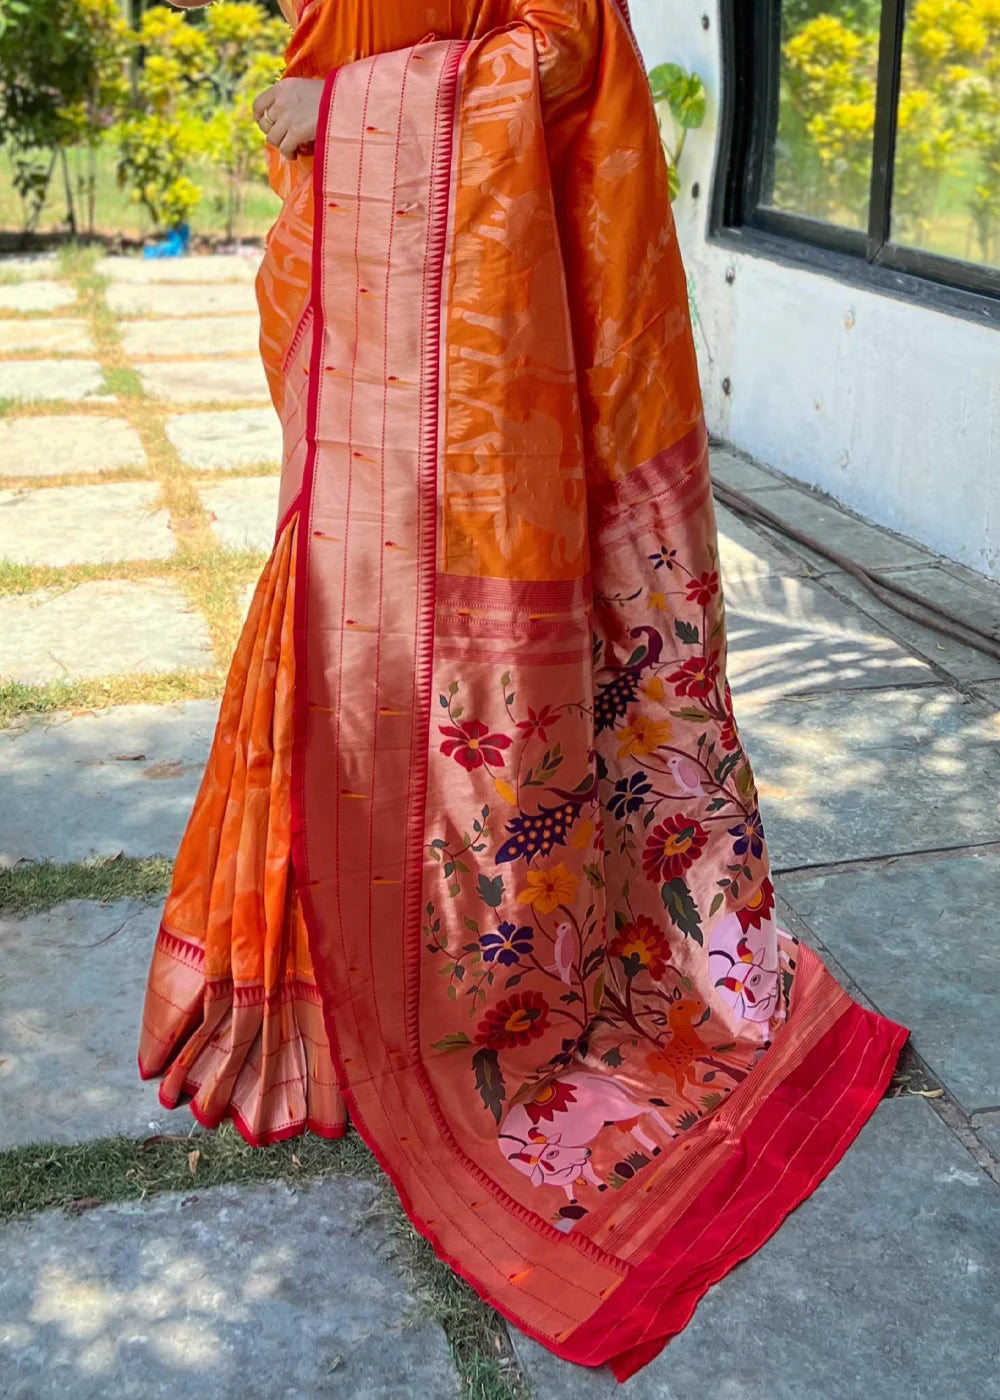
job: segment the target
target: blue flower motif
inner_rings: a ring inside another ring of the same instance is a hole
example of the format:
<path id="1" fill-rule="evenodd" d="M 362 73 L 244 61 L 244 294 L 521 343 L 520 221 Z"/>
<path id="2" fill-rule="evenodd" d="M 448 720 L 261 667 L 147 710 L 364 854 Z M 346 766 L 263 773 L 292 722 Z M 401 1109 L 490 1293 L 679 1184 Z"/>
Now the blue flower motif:
<path id="1" fill-rule="evenodd" d="M 677 549 L 669 550 L 663 545 L 659 550 L 648 556 L 655 569 L 658 569 L 665 566 L 668 570 L 672 570 L 673 566 L 673 562 L 676 557 Z"/>
<path id="2" fill-rule="evenodd" d="M 502 922 L 496 932 L 489 932 L 481 935 L 480 945 L 484 962 L 511 966 L 517 964 L 522 956 L 527 956 L 531 953 L 533 944 L 533 931 L 530 926 L 515 927 L 512 922 Z"/>
<path id="3" fill-rule="evenodd" d="M 729 834 L 737 838 L 734 842 L 734 853 L 739 856 L 746 856 L 748 852 L 755 858 L 759 858 L 763 853 L 763 826 L 759 813 L 756 809 L 751 815 L 729 830 Z"/>
<path id="4" fill-rule="evenodd" d="M 614 792 L 608 802 L 608 809 L 619 821 L 627 815 L 641 809 L 644 804 L 643 797 L 651 791 L 651 785 L 646 776 L 641 770 L 637 770 L 628 777 L 620 779 L 616 782 Z"/>

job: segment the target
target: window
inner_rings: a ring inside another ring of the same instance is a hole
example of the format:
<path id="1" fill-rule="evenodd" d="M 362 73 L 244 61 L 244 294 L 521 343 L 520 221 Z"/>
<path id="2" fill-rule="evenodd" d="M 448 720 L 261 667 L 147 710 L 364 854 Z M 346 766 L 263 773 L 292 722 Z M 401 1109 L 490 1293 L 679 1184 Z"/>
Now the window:
<path id="1" fill-rule="evenodd" d="M 715 229 L 762 235 L 762 242 L 813 250 L 812 260 L 867 269 L 891 285 L 949 288 L 967 292 L 992 321 L 1000 318 L 1000 0 L 730 0 L 724 7 L 726 177 L 716 192 Z"/>

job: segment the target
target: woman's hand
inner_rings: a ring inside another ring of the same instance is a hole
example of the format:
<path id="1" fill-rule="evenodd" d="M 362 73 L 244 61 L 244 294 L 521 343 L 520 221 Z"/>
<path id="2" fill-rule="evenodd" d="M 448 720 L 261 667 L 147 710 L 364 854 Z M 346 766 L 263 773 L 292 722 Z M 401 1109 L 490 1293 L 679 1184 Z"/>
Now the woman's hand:
<path id="1" fill-rule="evenodd" d="M 283 78 L 256 97 L 253 106 L 254 118 L 270 144 L 278 149 L 287 159 L 292 159 L 300 147 L 307 146 L 315 141 L 324 79 Z"/>

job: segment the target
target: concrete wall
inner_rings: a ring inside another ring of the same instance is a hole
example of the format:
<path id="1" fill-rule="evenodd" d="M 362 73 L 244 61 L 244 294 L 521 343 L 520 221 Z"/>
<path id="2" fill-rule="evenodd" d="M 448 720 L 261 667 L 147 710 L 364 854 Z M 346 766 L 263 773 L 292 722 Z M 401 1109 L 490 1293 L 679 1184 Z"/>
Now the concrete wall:
<path id="1" fill-rule="evenodd" d="M 826 492 L 869 519 L 908 536 L 995 579 L 1000 579 L 1000 330 L 843 283 L 831 277 L 715 246 L 706 239 L 718 130 L 721 71 L 717 0 L 630 0 L 633 23 L 648 66 L 670 60 L 699 72 L 709 92 L 705 127 L 690 134 L 681 162 L 683 191 L 674 208 L 698 317 L 696 329 L 709 429 L 768 464 Z M 700 183 L 700 198 L 691 197 L 691 182 Z"/>

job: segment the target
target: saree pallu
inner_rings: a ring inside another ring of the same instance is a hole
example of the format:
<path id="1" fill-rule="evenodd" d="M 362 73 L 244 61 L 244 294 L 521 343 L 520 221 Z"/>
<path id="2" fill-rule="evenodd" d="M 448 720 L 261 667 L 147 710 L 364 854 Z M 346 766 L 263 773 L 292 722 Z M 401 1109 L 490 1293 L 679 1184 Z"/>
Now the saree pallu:
<path id="1" fill-rule="evenodd" d="M 312 1 L 299 13 L 287 73 L 325 78 L 314 156 L 271 162 L 283 203 L 258 279 L 262 352 L 285 437 L 279 528 L 228 681 L 208 769 L 180 852 L 150 975 L 139 1063 L 171 1107 L 185 1097 L 207 1125 L 229 1116 L 259 1145 L 309 1129 L 335 1138 L 353 1121 L 434 1249 L 509 1319 L 562 1357 L 630 1376 L 684 1326 L 705 1289 L 760 1246 L 837 1162 L 882 1096 L 907 1031 L 852 1001 L 809 948 L 779 927 L 754 779 L 733 713 L 704 421 L 686 295 L 655 115 L 624 10 L 611 0 L 414 4 L 402 16 L 368 5 Z"/>

